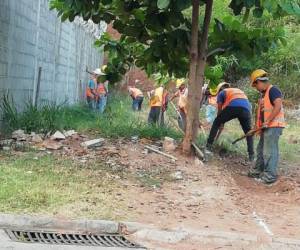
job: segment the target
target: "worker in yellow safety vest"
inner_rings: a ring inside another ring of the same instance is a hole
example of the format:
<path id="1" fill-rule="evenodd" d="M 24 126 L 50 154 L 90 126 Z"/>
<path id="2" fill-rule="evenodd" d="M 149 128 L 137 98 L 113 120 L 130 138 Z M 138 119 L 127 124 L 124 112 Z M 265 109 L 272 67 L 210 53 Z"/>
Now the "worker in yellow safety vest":
<path id="1" fill-rule="evenodd" d="M 248 176 L 256 178 L 266 184 L 271 184 L 277 180 L 277 171 L 279 155 L 279 150 L 278 146 L 279 138 L 282 133 L 283 129 L 286 125 L 282 101 L 282 94 L 280 89 L 270 83 L 267 72 L 261 69 L 257 69 L 251 75 L 251 86 L 257 89 L 261 95 L 258 104 L 256 122 L 256 129 L 262 128 L 259 133 L 260 137 L 259 143 L 257 147 L 257 160 L 254 168 L 250 170 Z"/>
<path id="2" fill-rule="evenodd" d="M 144 97 L 143 93 L 140 89 L 133 87 L 128 87 L 128 91 L 133 101 L 132 104 L 132 109 L 135 111 L 141 111 L 141 109 Z"/>
<path id="3" fill-rule="evenodd" d="M 229 83 L 223 82 L 218 85 L 217 90 L 217 96 L 218 114 L 212 125 L 209 136 L 207 140 L 207 146 L 206 153 L 211 153 L 212 145 L 218 133 L 218 131 L 223 129 L 225 123 L 229 121 L 234 119 L 238 119 L 242 128 L 244 133 L 247 134 L 251 129 L 251 105 L 247 97 L 243 91 L 237 88 L 232 88 Z M 254 161 L 253 136 L 247 136 L 247 144 L 249 160 Z"/>
<path id="4" fill-rule="evenodd" d="M 148 123 L 153 124 L 158 124 L 159 126 L 163 126 L 164 124 L 164 112 L 166 111 L 168 103 L 168 92 L 163 88 L 165 87 L 161 86 L 147 93 L 150 100 L 150 111 L 148 117 Z"/>
<path id="5" fill-rule="evenodd" d="M 170 99 L 171 102 L 176 97 L 178 98 L 178 102 L 177 104 L 179 116 L 178 119 L 178 125 L 184 132 L 186 129 L 187 108 L 188 90 L 188 89 L 186 85 L 186 79 L 182 78 L 176 80 L 176 88 L 178 89 L 175 93 Z"/>

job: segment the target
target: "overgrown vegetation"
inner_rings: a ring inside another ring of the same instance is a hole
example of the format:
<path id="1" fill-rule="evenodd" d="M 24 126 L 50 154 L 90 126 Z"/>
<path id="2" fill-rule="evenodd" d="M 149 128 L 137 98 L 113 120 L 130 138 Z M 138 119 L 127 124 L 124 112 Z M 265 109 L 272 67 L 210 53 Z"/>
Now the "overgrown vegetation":
<path id="1" fill-rule="evenodd" d="M 145 113 L 136 113 L 131 110 L 131 100 L 124 96 L 113 93 L 109 98 L 107 109 L 105 113 L 101 115 L 96 112 L 88 109 L 84 104 L 70 107 L 54 104 L 45 104 L 35 108 L 29 101 L 25 106 L 23 112 L 18 112 L 13 101 L 6 96 L 3 99 L 2 105 L 3 119 L 6 131 L 10 132 L 17 129 L 22 129 L 29 133 L 31 132 L 44 133 L 53 132 L 56 130 L 74 129 L 83 132 L 89 132 L 98 133 L 102 136 L 112 138 L 137 136 L 147 138 L 154 138 L 158 139 L 167 136 L 175 138 L 180 138 L 180 134 L 173 129 L 167 126 L 160 128 L 153 126 L 147 124 L 146 120 Z"/>

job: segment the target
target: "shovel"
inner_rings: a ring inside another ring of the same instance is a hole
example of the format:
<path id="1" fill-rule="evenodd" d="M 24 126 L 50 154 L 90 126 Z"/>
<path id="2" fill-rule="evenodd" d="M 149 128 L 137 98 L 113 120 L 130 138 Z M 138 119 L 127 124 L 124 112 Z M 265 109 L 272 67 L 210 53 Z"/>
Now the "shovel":
<path id="1" fill-rule="evenodd" d="M 241 137 L 233 141 L 232 144 L 233 145 L 242 140 L 250 136 L 252 136 L 256 133 L 262 130 L 264 128 L 263 127 L 253 130 L 251 130 L 247 133 Z"/>

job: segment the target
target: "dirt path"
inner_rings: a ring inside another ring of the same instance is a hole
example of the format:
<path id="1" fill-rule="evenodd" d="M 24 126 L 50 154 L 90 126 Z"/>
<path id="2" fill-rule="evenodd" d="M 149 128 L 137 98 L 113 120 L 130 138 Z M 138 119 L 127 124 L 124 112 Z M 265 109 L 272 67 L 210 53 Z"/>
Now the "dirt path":
<path id="1" fill-rule="evenodd" d="M 239 159 L 220 159 L 204 165 L 193 158 L 186 158 L 178 154 L 172 153 L 178 157 L 178 161 L 174 162 L 164 157 L 154 153 L 145 152 L 144 145 L 150 142 L 143 140 L 139 143 L 127 142 L 118 144 L 115 151 L 122 150 L 122 156 L 117 156 L 115 160 L 126 168 L 130 173 L 137 175 L 137 179 L 129 178 L 120 180 L 121 190 L 120 199 L 128 203 L 128 211 L 122 215 L 126 220 L 149 224 L 161 229 L 176 230 L 209 230 L 241 233 L 256 235 L 263 240 L 271 236 L 299 239 L 300 231 L 300 181 L 295 178 L 281 177 L 277 183 L 272 186 L 265 186 L 245 176 L 249 166 L 244 166 Z M 176 172 L 182 175 L 177 178 L 173 177 Z M 169 249 L 180 249 L 177 244 Z"/>

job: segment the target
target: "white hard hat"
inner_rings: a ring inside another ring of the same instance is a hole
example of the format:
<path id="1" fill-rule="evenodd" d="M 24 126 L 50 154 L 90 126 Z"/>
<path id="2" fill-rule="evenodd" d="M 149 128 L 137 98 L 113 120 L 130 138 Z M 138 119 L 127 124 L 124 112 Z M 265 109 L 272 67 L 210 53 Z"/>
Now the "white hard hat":
<path id="1" fill-rule="evenodd" d="M 103 73 L 102 70 L 99 68 L 95 69 L 93 72 L 93 74 L 98 75 L 105 75 L 104 71 Z"/>

